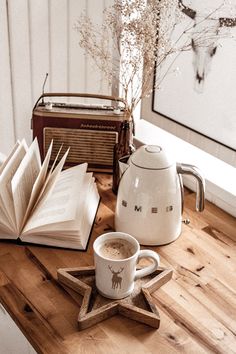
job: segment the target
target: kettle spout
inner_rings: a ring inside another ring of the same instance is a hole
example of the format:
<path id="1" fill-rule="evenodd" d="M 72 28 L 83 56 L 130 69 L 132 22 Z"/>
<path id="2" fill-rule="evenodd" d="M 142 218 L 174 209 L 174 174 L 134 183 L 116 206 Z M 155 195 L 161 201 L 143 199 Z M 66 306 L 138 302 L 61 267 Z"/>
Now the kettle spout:
<path id="1" fill-rule="evenodd" d="M 119 166 L 119 177 L 121 178 L 124 173 L 127 169 L 129 167 L 128 160 L 130 156 L 131 155 L 126 155 L 128 156 L 124 156 L 118 160 Z"/>

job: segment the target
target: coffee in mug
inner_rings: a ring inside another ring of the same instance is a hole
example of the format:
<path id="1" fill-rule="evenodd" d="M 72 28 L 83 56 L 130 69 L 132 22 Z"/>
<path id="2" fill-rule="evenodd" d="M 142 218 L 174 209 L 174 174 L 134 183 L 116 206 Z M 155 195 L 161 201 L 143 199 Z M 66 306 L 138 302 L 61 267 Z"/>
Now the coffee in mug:
<path id="1" fill-rule="evenodd" d="M 125 259 L 131 257 L 134 253 L 135 250 L 132 244 L 126 240 L 125 239 L 117 238 L 118 239 L 113 239 L 105 241 L 104 242 L 100 247 L 98 250 L 98 252 L 102 257 L 107 258 L 114 260 L 118 260 Z"/>
<path id="2" fill-rule="evenodd" d="M 149 250 L 140 250 L 140 246 L 137 240 L 133 237 L 131 235 L 120 232 L 111 232 L 99 236 L 95 241 L 93 246 L 94 250 L 95 272 L 96 285 L 98 290 L 103 296 L 114 299 L 120 299 L 130 295 L 134 288 L 134 283 L 136 279 L 140 278 L 152 273 L 158 268 L 160 260 L 158 255 L 156 252 Z M 136 266 L 140 258 L 150 258 L 154 261 L 152 264 L 140 270 L 136 270 Z"/>

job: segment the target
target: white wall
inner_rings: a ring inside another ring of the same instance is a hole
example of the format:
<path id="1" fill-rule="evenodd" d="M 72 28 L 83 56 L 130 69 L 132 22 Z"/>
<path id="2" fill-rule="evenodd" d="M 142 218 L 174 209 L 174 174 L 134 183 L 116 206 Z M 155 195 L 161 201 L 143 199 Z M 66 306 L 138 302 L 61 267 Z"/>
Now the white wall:
<path id="1" fill-rule="evenodd" d="M 0 152 L 7 153 L 17 138 L 21 140 L 24 136 L 29 143 L 33 134 L 30 129 L 31 114 L 34 103 L 41 93 L 46 72 L 50 73 L 45 92 L 90 92 L 108 94 L 109 90 L 103 79 L 92 62 L 85 57 L 82 50 L 79 46 L 79 34 L 72 28 L 83 9 L 97 23 L 102 23 L 102 10 L 113 1 L 110 0 L 0 0 L 0 132 Z"/>

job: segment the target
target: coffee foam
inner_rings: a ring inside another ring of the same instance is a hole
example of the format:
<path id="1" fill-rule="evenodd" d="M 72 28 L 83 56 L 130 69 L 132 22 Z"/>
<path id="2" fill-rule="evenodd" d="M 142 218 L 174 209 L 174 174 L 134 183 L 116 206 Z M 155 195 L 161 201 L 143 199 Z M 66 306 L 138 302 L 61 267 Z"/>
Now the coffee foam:
<path id="1" fill-rule="evenodd" d="M 124 239 L 118 238 L 113 239 L 104 241 L 101 245 L 99 249 L 99 254 L 103 257 L 113 260 L 119 260 L 128 258 L 132 256 L 135 252 L 135 247 L 128 241 Z"/>

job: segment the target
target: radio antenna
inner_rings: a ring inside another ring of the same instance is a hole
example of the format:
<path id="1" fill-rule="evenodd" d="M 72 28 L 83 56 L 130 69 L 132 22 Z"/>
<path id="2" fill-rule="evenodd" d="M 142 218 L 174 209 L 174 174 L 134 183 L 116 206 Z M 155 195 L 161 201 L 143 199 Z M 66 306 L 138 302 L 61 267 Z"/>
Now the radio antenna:
<path id="1" fill-rule="evenodd" d="M 44 90 L 48 76 L 48 73 L 46 73 L 46 74 L 42 88 L 42 94 L 44 94 Z M 44 96 L 42 99 L 42 103 L 44 104 Z"/>

